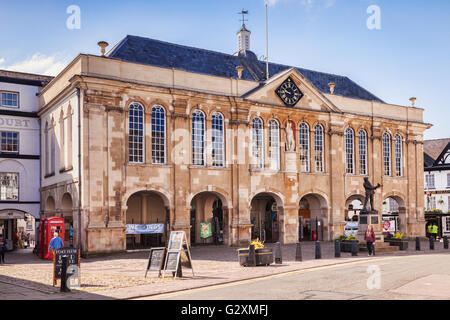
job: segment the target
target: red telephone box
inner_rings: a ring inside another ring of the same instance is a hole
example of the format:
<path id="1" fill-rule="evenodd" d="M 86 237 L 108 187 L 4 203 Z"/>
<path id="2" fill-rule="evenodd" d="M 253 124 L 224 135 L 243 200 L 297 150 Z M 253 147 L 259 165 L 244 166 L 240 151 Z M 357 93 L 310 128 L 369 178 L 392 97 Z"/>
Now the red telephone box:
<path id="1" fill-rule="evenodd" d="M 48 256 L 48 249 L 50 242 L 53 237 L 54 232 L 58 232 L 60 238 L 64 241 L 64 219 L 59 217 L 49 217 L 41 219 L 40 228 L 39 227 L 40 233 L 40 253 L 39 257 L 43 259 L 47 259 L 52 260 L 54 256 L 50 253 Z"/>

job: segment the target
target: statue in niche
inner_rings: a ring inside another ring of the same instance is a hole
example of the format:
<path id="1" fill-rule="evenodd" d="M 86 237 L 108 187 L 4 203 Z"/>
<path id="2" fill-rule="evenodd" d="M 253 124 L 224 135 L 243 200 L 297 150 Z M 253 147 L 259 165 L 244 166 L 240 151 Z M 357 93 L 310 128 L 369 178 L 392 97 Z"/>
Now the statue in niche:
<path id="1" fill-rule="evenodd" d="M 374 209 L 374 203 L 373 205 L 374 200 L 374 196 L 375 190 L 382 186 L 378 182 L 377 186 L 371 186 L 373 185 L 369 182 L 368 177 L 364 177 L 364 183 L 363 185 L 365 189 L 365 198 L 363 208 L 360 213 L 378 212 Z M 370 210 L 367 210 L 367 204 L 370 199 Z"/>
<path id="2" fill-rule="evenodd" d="M 286 126 L 285 133 L 286 131 L 286 151 L 295 151 L 295 140 L 294 129 L 294 125 L 292 121 L 287 121 Z"/>

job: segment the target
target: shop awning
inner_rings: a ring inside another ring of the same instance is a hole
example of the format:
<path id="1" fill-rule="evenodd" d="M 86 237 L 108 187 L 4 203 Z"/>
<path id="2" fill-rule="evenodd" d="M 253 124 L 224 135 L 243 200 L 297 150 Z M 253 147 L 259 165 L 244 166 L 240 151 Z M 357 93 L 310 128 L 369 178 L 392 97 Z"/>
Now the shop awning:
<path id="1" fill-rule="evenodd" d="M 11 209 L 13 210 L 0 210 L 0 220 L 17 219 L 24 219 L 25 217 L 25 212 L 17 210 Z"/>

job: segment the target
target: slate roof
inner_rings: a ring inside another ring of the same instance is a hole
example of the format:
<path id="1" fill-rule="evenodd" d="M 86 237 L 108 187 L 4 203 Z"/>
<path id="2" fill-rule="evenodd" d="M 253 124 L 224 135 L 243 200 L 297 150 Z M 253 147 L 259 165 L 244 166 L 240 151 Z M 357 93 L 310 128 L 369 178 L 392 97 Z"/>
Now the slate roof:
<path id="1" fill-rule="evenodd" d="M 250 51 L 242 52 L 237 56 L 208 50 L 185 46 L 137 36 L 128 35 L 107 54 L 108 57 L 130 62 L 166 68 L 177 69 L 197 73 L 229 78 L 237 78 L 236 65 L 245 67 L 241 79 L 261 82 L 265 81 L 265 62 L 258 60 L 255 54 Z M 385 103 L 374 95 L 357 84 L 347 77 L 314 71 L 301 68 L 295 68 L 319 90 L 324 93 L 329 93 L 328 83 L 332 82 L 336 83 L 335 94 L 351 98 L 380 102 Z M 272 76 L 293 67 L 269 62 L 269 74 Z"/>
<path id="2" fill-rule="evenodd" d="M 435 165 L 436 161 L 443 155 L 443 152 L 450 148 L 450 137 L 445 139 L 424 140 L 424 164 L 425 168 L 429 168 L 434 167 L 438 168 L 443 166 L 448 167 L 448 165 Z"/>

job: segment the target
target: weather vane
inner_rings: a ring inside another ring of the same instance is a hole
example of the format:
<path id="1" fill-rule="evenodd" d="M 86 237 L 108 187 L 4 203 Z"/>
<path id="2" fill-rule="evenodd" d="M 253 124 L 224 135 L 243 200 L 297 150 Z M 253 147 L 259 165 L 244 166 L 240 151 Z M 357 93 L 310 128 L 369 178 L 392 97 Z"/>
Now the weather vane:
<path id="1" fill-rule="evenodd" d="M 237 14 L 242 14 L 242 24 L 245 24 L 245 21 L 249 21 L 245 19 L 245 15 L 250 13 L 248 11 L 248 10 L 241 9 L 243 10 Z"/>

